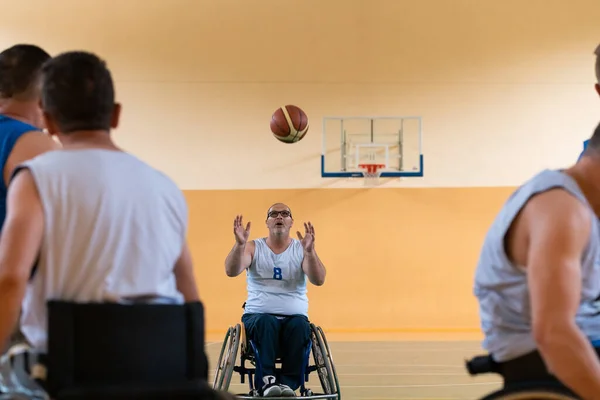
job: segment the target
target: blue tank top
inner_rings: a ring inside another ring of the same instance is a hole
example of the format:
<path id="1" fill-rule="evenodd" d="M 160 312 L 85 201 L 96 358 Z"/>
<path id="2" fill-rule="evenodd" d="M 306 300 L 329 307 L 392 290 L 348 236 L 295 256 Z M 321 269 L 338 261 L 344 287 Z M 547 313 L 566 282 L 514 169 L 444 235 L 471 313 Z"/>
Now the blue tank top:
<path id="1" fill-rule="evenodd" d="M 254 239 L 255 247 L 254 256 L 250 266 L 247 271 L 247 287 L 248 295 L 245 307 L 245 313 L 266 313 L 280 315 L 304 315 L 308 317 L 308 303 L 306 282 L 307 278 L 302 268 L 302 263 L 304 256 L 304 252 L 301 242 L 293 238 L 291 243 L 285 251 L 277 255 L 267 246 L 266 238 Z"/>
<path id="2" fill-rule="evenodd" d="M 6 203 L 7 187 L 3 178 L 3 171 L 8 158 L 17 140 L 25 133 L 33 131 L 40 131 L 37 127 L 31 125 L 2 115 L 0 115 L 0 164 L 1 168 L 0 181 L 0 231 L 6 216 Z"/>
<path id="3" fill-rule="evenodd" d="M 569 176 L 560 171 L 552 170 L 544 170 L 525 183 L 511 195 L 493 222 L 485 238 L 475 274 L 474 293 L 478 301 L 481 325 L 484 335 L 483 347 L 499 362 L 510 360 L 537 349 L 531 330 L 531 320 L 527 270 L 521 266 L 511 263 L 505 251 L 504 238 L 515 217 L 532 196 L 554 188 L 562 188 L 581 201 L 589 210 L 592 217 L 589 243 L 581 256 L 582 280 L 580 305 L 576 317 L 576 323 L 590 340 L 600 339 L 600 311 L 595 305 L 595 300 L 600 293 L 600 266 L 598 260 L 600 256 L 600 231 L 597 220 L 592 209 L 575 181 Z"/>

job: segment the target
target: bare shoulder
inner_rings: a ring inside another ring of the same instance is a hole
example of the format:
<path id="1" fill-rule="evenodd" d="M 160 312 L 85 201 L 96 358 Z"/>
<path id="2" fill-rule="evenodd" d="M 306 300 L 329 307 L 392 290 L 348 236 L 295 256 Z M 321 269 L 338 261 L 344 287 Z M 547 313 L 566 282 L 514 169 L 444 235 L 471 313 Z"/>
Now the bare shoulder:
<path id="1" fill-rule="evenodd" d="M 19 171 L 14 177 L 8 188 L 7 199 L 7 204 L 14 210 L 19 210 L 23 209 L 28 210 L 27 212 L 34 210 L 33 203 L 39 203 L 39 195 L 33 174 L 28 168 L 21 168 Z"/>
<path id="2" fill-rule="evenodd" d="M 7 183 L 12 175 L 14 168 L 25 161 L 32 159 L 40 155 L 51 151 L 58 150 L 61 148 L 60 144 L 55 141 L 48 135 L 39 131 L 29 131 L 18 138 L 5 164 L 3 172 L 4 181 Z"/>
<path id="3" fill-rule="evenodd" d="M 253 240 L 248 240 L 245 247 L 245 252 L 251 255 L 252 256 L 254 256 L 255 248 L 255 241 Z"/>
<path id="4" fill-rule="evenodd" d="M 548 235 L 548 230 L 552 230 L 553 236 L 570 237 L 578 240 L 585 239 L 586 241 L 591 229 L 591 225 L 593 216 L 588 206 L 573 194 L 562 188 L 555 188 L 537 195 L 530 200 L 523 210 L 523 216 L 531 233 L 535 233 Z"/>
<path id="5" fill-rule="evenodd" d="M 31 131 L 23 134 L 16 142 L 13 151 L 34 152 L 42 153 L 48 151 L 60 149 L 62 146 L 49 135 L 40 131 Z"/>
<path id="6" fill-rule="evenodd" d="M 571 219 L 575 218 L 581 221 L 591 221 L 590 209 L 579 199 L 573 194 L 562 188 L 554 188 L 534 196 L 524 208 L 525 213 L 552 220 Z"/>

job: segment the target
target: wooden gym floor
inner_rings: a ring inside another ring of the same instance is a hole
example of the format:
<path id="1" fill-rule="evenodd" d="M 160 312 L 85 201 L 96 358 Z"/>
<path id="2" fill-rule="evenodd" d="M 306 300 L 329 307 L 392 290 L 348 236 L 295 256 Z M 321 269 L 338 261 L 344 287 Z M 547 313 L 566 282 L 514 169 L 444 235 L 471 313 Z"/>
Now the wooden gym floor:
<path id="1" fill-rule="evenodd" d="M 472 377 L 464 369 L 464 360 L 474 355 L 483 354 L 479 340 L 427 341 L 412 340 L 408 341 L 335 341 L 328 339 L 341 388 L 341 399 L 346 400 L 474 400 L 500 387 L 500 379 L 495 375 Z M 209 378 L 211 384 L 222 342 L 208 342 L 206 350 L 209 358 L 211 371 Z M 234 373 L 230 389 L 231 393 L 247 393 L 248 383 L 240 384 L 240 374 Z M 320 390 L 320 384 L 316 373 L 311 373 L 307 386 Z"/>

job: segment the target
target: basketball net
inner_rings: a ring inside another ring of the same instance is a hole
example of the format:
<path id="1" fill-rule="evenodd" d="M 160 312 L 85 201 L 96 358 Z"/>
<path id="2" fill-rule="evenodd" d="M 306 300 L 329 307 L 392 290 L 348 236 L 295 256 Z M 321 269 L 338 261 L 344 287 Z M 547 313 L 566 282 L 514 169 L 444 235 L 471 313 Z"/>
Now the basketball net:
<path id="1" fill-rule="evenodd" d="M 364 180 L 364 187 L 373 187 L 378 185 L 380 176 L 385 165 L 383 164 L 358 164 L 359 168 L 361 168 L 363 174 Z"/>

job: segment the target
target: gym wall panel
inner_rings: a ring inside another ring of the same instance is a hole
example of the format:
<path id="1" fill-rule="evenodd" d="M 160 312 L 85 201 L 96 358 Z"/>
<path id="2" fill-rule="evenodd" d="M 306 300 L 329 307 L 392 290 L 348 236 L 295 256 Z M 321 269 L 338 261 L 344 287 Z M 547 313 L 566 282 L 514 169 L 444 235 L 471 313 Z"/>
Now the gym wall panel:
<path id="1" fill-rule="evenodd" d="M 122 145 L 173 176 L 184 189 L 264 189 L 354 186 L 358 184 L 323 180 L 319 175 L 322 117 L 328 115 L 422 115 L 426 176 L 422 179 L 388 183 L 393 187 L 419 186 L 444 187 L 515 185 L 540 168 L 559 166 L 572 162 L 597 121 L 597 97 L 593 91 L 593 51 L 598 41 L 596 21 L 600 18 L 600 6 L 596 0 L 507 0 L 503 1 L 443 0 L 316 0 L 292 1 L 264 0 L 248 2 L 229 0 L 106 0 L 100 3 L 89 0 L 35 0 L 7 5 L 10 16 L 0 29 L 0 44 L 8 45 L 16 41 L 33 41 L 53 52 L 81 48 L 95 51 L 108 60 L 118 84 L 118 97 L 124 104 L 123 123 L 116 133 Z M 289 147 L 273 140 L 268 125 L 272 111 L 288 102 L 305 108 L 312 126 L 303 142 Z M 221 172 L 216 174 L 204 167 L 217 161 Z M 523 161 L 517 165 L 507 161 L 512 155 Z"/>
<path id="2" fill-rule="evenodd" d="M 243 214 L 245 221 L 251 221 L 251 238 L 266 236 L 265 218 L 268 207 L 274 202 L 283 201 L 291 207 L 294 217 L 293 236 L 297 230 L 303 231 L 303 223 L 309 221 L 315 225 L 317 252 L 327 268 L 326 283 L 320 287 L 309 285 L 310 317 L 332 332 L 398 332 L 402 331 L 469 332 L 478 330 L 477 306 L 472 293 L 472 278 L 483 236 L 495 212 L 513 189 L 507 188 L 416 188 L 407 190 L 307 189 L 235 191 L 192 191 L 186 193 L 191 209 L 189 238 L 193 246 L 200 293 L 207 305 L 208 332 L 220 334 L 240 317 L 245 296 L 245 274 L 231 279 L 224 274 L 224 260 L 234 244 L 232 229 L 233 219 L 237 213 Z"/>
<path id="3" fill-rule="evenodd" d="M 265 235 L 264 218 L 267 207 L 278 200 L 290 204 L 299 228 L 304 220 L 313 221 L 317 231 L 317 249 L 329 271 L 325 287 L 309 287 L 311 317 L 330 331 L 478 331 L 477 310 L 471 289 L 473 272 L 485 230 L 512 188 L 542 168 L 563 166 L 574 162 L 598 120 L 598 97 L 593 90 L 593 51 L 600 39 L 597 34 L 600 6 L 597 0 L 287 0 L 103 0 L 30 0 L 3 4 L 6 17 L 0 27 L 0 47 L 31 41 L 54 53 L 76 49 L 92 50 L 106 59 L 115 76 L 118 98 L 124 105 L 121 125 L 114 135 L 122 146 L 173 177 L 186 193 L 190 208 L 190 239 L 202 297 L 206 303 L 208 331 L 219 334 L 238 319 L 245 296 L 244 277 L 226 278 L 222 262 L 233 244 L 232 220 L 240 212 L 253 221 L 252 237 Z M 382 190 L 361 190 L 362 182 L 320 178 L 321 118 L 332 115 L 422 115 L 425 178 L 389 182 Z M 268 130 L 272 111 L 289 102 L 305 109 L 312 125 L 306 138 L 292 146 L 278 143 Z"/>

